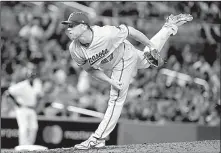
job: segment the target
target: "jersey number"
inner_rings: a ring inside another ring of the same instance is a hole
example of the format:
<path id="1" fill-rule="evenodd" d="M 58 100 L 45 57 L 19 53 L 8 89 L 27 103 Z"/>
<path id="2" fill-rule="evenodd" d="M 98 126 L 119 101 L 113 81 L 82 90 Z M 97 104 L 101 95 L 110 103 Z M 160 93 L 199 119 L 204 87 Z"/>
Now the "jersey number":
<path id="1" fill-rule="evenodd" d="M 101 61 L 101 64 L 104 64 L 110 62 L 113 58 L 113 54 L 112 52 L 109 56 Z"/>

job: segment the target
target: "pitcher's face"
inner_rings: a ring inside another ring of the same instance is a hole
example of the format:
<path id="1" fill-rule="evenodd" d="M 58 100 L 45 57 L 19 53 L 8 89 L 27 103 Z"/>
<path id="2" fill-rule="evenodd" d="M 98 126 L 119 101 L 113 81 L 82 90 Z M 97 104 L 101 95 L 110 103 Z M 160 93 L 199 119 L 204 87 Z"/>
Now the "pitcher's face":
<path id="1" fill-rule="evenodd" d="M 76 40 L 77 39 L 81 36 L 84 31 L 84 28 L 83 30 L 81 24 L 77 23 L 71 23 L 66 26 L 68 26 L 66 32 L 67 36 L 72 40 Z"/>

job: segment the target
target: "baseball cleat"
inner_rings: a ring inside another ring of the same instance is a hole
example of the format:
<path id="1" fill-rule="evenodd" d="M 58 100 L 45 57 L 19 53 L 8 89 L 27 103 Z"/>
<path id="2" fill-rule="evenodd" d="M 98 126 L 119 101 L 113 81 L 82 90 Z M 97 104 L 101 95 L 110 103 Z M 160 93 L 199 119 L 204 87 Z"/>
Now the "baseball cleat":
<path id="1" fill-rule="evenodd" d="M 103 139 L 101 140 L 96 138 L 92 136 L 90 138 L 83 142 L 74 146 L 74 148 L 81 150 L 85 150 L 93 148 L 101 148 L 105 147 L 105 140 Z"/>
<path id="2" fill-rule="evenodd" d="M 172 13 L 168 18 L 167 16 L 166 23 L 167 24 L 179 26 L 183 25 L 185 23 L 193 20 L 193 16 L 189 14 L 183 14 L 175 15 L 175 17 Z"/>

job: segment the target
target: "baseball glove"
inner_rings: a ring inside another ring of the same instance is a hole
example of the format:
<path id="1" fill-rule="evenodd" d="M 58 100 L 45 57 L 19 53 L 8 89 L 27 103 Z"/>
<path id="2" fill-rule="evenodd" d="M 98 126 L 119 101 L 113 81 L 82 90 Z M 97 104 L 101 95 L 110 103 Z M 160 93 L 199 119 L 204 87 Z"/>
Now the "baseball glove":
<path id="1" fill-rule="evenodd" d="M 160 55 L 157 50 L 158 49 L 151 49 L 150 52 L 146 51 L 144 53 L 144 58 L 152 65 L 156 67 L 159 67 L 166 63 L 166 62 Z"/>

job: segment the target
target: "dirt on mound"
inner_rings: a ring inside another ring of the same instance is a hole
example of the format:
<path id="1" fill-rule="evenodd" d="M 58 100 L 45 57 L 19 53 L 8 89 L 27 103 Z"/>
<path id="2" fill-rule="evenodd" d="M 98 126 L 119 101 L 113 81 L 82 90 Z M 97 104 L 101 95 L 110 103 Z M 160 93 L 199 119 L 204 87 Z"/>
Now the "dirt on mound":
<path id="1" fill-rule="evenodd" d="M 65 148 L 51 149 L 43 151 L 25 151 L 28 153 L 176 153 L 219 153 L 220 151 L 220 140 L 208 140 L 204 141 L 185 142 L 169 143 L 153 143 L 135 144 L 129 145 L 109 146 L 104 147 L 106 148 L 100 149 L 81 150 L 77 150 L 74 148 Z M 4 151 L 1 153 L 18 153 L 20 152 L 10 151 Z"/>

